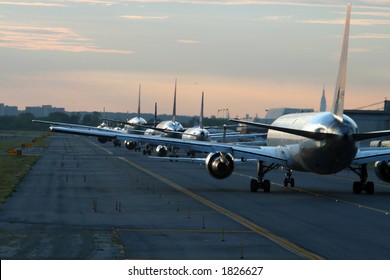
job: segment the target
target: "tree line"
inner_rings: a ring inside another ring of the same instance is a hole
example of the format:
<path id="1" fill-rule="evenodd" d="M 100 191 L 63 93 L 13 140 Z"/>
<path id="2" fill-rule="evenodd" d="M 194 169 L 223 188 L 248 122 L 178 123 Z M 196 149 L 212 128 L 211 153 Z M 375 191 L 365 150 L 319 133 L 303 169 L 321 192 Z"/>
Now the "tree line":
<path id="1" fill-rule="evenodd" d="M 0 130 L 41 130 L 43 131 L 48 129 L 47 125 L 36 123 L 31 121 L 37 118 L 31 113 L 21 113 L 16 116 L 0 116 Z M 103 118 L 101 113 L 97 112 L 88 113 L 84 114 L 76 113 L 70 114 L 59 112 L 54 112 L 43 118 L 38 118 L 41 120 L 68 123 L 86 125 L 93 126 L 97 126 L 103 122 Z M 225 119 L 220 119 L 213 117 L 209 118 L 204 118 L 204 126 L 212 126 L 221 127 L 229 122 Z M 192 127 L 198 123 L 198 117 L 188 118 L 187 116 L 188 121 L 184 123 L 182 121 L 181 124 L 185 127 Z M 154 119 L 150 119 L 146 121 L 150 124 L 154 124 Z M 162 120 L 158 119 L 158 123 Z"/>
<path id="2" fill-rule="evenodd" d="M 32 122 L 32 120 L 37 119 L 32 113 L 21 113 L 16 116 L 0 116 L 0 130 L 47 130 L 47 126 L 37 123 Z M 48 117 L 40 118 L 38 119 L 49 121 L 69 123 L 96 126 L 101 123 L 101 115 L 99 112 L 95 112 L 82 115 L 77 113 L 69 115 L 65 113 L 59 112 L 55 112 L 48 115 Z"/>

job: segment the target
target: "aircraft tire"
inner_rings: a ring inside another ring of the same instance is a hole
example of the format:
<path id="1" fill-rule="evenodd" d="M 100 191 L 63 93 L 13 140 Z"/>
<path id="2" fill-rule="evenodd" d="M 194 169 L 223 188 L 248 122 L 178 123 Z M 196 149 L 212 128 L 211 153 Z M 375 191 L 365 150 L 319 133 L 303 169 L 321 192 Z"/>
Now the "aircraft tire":
<path id="1" fill-rule="evenodd" d="M 251 179 L 250 184 L 250 191 L 253 192 L 257 192 L 259 188 L 259 185 L 257 180 L 255 179 Z"/>
<path id="2" fill-rule="evenodd" d="M 356 194 L 360 194 L 362 192 L 363 188 L 363 184 L 361 182 L 357 181 L 356 180 L 353 184 L 353 193 Z"/>
<path id="3" fill-rule="evenodd" d="M 269 180 L 264 180 L 263 185 L 264 192 L 268 192 L 266 193 L 270 192 L 271 184 Z"/>
<path id="4" fill-rule="evenodd" d="M 365 190 L 367 193 L 368 194 L 374 194 L 374 183 L 371 181 L 370 181 L 366 183 Z"/>

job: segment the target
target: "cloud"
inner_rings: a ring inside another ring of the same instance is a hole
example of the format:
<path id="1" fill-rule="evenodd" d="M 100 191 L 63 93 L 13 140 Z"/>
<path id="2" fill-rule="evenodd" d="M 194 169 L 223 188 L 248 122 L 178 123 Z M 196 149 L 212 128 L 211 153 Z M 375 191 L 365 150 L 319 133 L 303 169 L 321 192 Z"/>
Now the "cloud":
<path id="1" fill-rule="evenodd" d="M 5 5 L 22 6 L 30 6 L 47 7 L 64 7 L 65 5 L 58 3 L 52 3 L 34 2 L 23 2 L 5 1 L 0 1 L 0 5 Z"/>
<path id="2" fill-rule="evenodd" d="M 351 25 L 369 26 L 380 25 L 390 25 L 390 20 L 386 20 L 368 19 L 351 19 Z M 302 23 L 313 24 L 320 24 L 339 25 L 344 25 L 345 23 L 345 19 L 334 19 L 330 20 L 304 20 L 298 21 Z"/>
<path id="3" fill-rule="evenodd" d="M 56 27 L 42 27 L 32 26 L 10 25 L 3 25 L 0 26 L 0 47 L 5 48 L 12 48 L 25 50 L 40 51 L 44 50 L 57 51 L 72 52 L 76 53 L 81 52 L 106 53 L 119 54 L 129 54 L 133 53 L 132 51 L 124 50 L 105 49 L 95 46 L 90 39 L 85 38 L 77 34 L 68 28 Z"/>
<path id="4" fill-rule="evenodd" d="M 182 44 L 199 44 L 200 42 L 196 40 L 192 40 L 182 39 L 181 40 L 177 40 L 176 42 Z"/>
<path id="5" fill-rule="evenodd" d="M 292 18 L 292 16 L 268 16 L 261 18 L 264 20 L 272 21 L 285 20 Z"/>
<path id="6" fill-rule="evenodd" d="M 132 20 L 164 20 L 170 18 L 167 16 L 148 16 L 132 15 L 128 15 L 126 16 L 119 16 L 122 18 Z"/>
<path id="7" fill-rule="evenodd" d="M 350 38 L 355 39 L 390 39 L 390 34 L 386 34 L 370 33 L 361 33 L 363 34 L 359 34 L 350 36 Z"/>
<path id="8" fill-rule="evenodd" d="M 390 12 L 353 12 L 353 15 L 361 15 L 366 16 L 383 17 L 390 17 Z"/>
<path id="9" fill-rule="evenodd" d="M 360 0 L 360 2 L 364 3 L 373 4 L 390 4 L 390 0 Z"/>
<path id="10" fill-rule="evenodd" d="M 349 52 L 352 53 L 359 53 L 366 52 L 370 52 L 370 49 L 366 48 L 349 48 Z"/>

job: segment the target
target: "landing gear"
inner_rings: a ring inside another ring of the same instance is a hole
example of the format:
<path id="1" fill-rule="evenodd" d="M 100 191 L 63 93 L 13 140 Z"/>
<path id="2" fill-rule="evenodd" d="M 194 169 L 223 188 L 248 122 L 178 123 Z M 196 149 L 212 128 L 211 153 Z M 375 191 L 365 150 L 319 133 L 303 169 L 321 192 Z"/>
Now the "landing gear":
<path id="1" fill-rule="evenodd" d="M 289 185 L 292 188 L 296 187 L 295 186 L 295 180 L 292 176 L 292 170 L 288 168 L 286 170 L 284 182 L 284 186 L 286 189 Z"/>
<path id="2" fill-rule="evenodd" d="M 153 147 L 151 145 L 147 144 L 146 144 L 143 151 L 143 155 L 151 155 Z"/>
<path id="3" fill-rule="evenodd" d="M 353 184 L 353 193 L 355 194 L 359 194 L 364 190 L 368 194 L 374 194 L 374 188 L 375 190 L 374 184 L 371 180 L 367 182 L 368 175 L 367 170 L 367 164 L 362 164 L 361 166 L 357 168 L 351 167 L 349 168 L 360 177 L 360 181 L 355 181 Z"/>
<path id="4" fill-rule="evenodd" d="M 263 189 L 264 192 L 270 192 L 270 190 L 271 184 L 269 180 L 258 181 L 257 179 L 251 179 L 250 186 L 250 191 L 253 192 L 257 192 L 259 188 L 260 189 Z"/>
<path id="5" fill-rule="evenodd" d="M 250 191 L 252 192 L 256 192 L 260 189 L 263 189 L 264 192 L 270 192 L 271 184 L 269 180 L 264 180 L 264 175 L 270 171 L 274 169 L 279 167 L 279 165 L 277 164 L 272 164 L 268 166 L 264 165 L 264 161 L 258 161 L 257 168 L 257 179 L 251 179 L 250 184 Z"/>
<path id="6" fill-rule="evenodd" d="M 113 141 L 114 148 L 115 147 L 121 147 L 121 141 L 120 141 L 116 139 Z"/>

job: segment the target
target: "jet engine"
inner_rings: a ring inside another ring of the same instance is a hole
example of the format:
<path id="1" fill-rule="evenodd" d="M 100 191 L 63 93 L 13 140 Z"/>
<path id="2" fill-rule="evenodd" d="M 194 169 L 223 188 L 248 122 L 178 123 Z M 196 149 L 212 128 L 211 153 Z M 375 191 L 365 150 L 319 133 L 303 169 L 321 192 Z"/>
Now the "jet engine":
<path id="1" fill-rule="evenodd" d="M 206 159 L 205 163 L 208 170 L 211 175 L 212 176 L 217 179 L 224 179 L 230 176 L 232 173 L 234 169 L 234 160 L 232 156 L 232 155 L 224 153 L 210 153 Z"/>
<path id="2" fill-rule="evenodd" d="M 378 161 L 376 162 L 375 163 L 375 172 L 378 178 L 382 180 L 383 181 L 390 183 L 390 162 L 384 161 Z"/>
<path id="3" fill-rule="evenodd" d="M 125 147 L 130 150 L 134 150 L 137 146 L 137 142 L 131 141 L 126 141 L 128 140 L 124 141 Z"/>
<path id="4" fill-rule="evenodd" d="M 156 147 L 156 152 L 157 156 L 162 157 L 166 157 L 168 153 L 168 148 L 166 146 L 160 145 Z"/>

